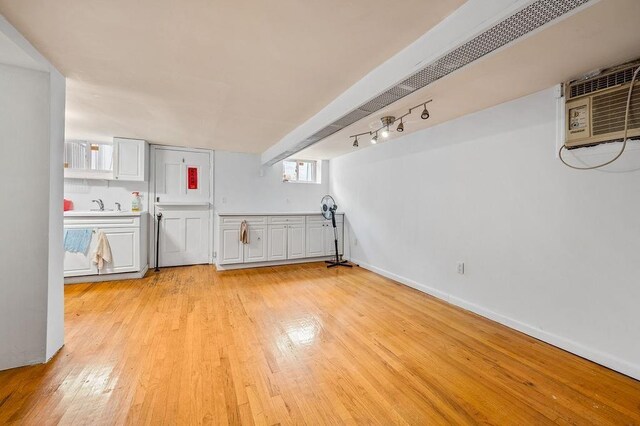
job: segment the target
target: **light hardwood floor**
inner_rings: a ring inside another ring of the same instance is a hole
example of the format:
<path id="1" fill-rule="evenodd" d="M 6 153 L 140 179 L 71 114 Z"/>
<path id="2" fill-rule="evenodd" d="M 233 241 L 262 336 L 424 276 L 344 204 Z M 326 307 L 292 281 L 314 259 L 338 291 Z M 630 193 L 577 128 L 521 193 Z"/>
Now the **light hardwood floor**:
<path id="1" fill-rule="evenodd" d="M 140 424 L 335 424 L 352 423 L 393 424 L 592 424 L 640 424 L 640 382 L 614 372 L 360 268 L 327 270 L 322 263 L 217 273 L 212 265 L 167 269 L 140 280 L 66 286 L 66 345 L 49 364 L 0 372 L 0 424 Z"/>

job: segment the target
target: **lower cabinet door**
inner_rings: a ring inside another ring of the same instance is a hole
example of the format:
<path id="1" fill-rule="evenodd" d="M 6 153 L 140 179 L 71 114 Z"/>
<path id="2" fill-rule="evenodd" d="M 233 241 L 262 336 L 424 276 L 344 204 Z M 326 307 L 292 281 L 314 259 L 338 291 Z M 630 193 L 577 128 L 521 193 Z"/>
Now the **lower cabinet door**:
<path id="1" fill-rule="evenodd" d="M 305 249 L 306 257 L 319 257 L 325 255 L 325 230 L 326 228 L 322 222 L 317 222 L 315 223 L 308 223 L 306 229 L 306 234 Z"/>
<path id="2" fill-rule="evenodd" d="M 305 258 L 305 225 L 289 225 L 287 229 L 287 236 L 288 240 L 287 249 L 287 258 L 292 259 Z"/>
<path id="3" fill-rule="evenodd" d="M 103 269 L 99 270 L 99 274 L 108 274 L 130 272 L 135 272 L 140 270 L 140 250 L 139 246 L 140 242 L 139 228 L 106 228 L 99 230 L 105 233 L 111 250 L 112 257 L 112 261 L 104 264 Z"/>
<path id="4" fill-rule="evenodd" d="M 93 275 L 97 275 L 98 271 L 96 266 L 92 261 L 92 257 L 97 240 L 95 232 L 92 236 L 92 240 L 86 254 L 84 253 L 73 253 L 65 251 L 64 256 L 64 276 L 67 277 Z"/>
<path id="5" fill-rule="evenodd" d="M 220 264 L 229 264 L 242 263 L 244 256 L 243 244 L 240 241 L 240 232 L 239 227 L 233 226 L 235 227 L 223 228 L 221 229 L 220 242 L 220 249 L 218 255 Z"/>
<path id="6" fill-rule="evenodd" d="M 287 259 L 287 230 L 286 225 L 269 225 L 268 252 L 268 260 L 271 261 Z"/>
<path id="7" fill-rule="evenodd" d="M 266 234 L 267 230 L 266 227 L 254 226 L 249 226 L 248 237 L 248 244 L 244 244 L 244 263 L 255 262 L 263 262 L 268 260 L 267 251 L 267 241 Z"/>

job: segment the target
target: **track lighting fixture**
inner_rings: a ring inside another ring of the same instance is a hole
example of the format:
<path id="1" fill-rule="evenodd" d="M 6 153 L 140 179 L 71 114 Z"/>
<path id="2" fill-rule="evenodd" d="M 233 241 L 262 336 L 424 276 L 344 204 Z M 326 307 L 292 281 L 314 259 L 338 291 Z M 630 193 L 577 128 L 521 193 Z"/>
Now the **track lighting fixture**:
<path id="1" fill-rule="evenodd" d="M 426 103 L 425 102 L 423 112 L 421 114 L 421 118 L 424 120 L 428 119 L 430 116 L 429 112 L 426 107 Z"/>
<path id="2" fill-rule="evenodd" d="M 424 121 L 431 117 L 426 105 L 432 101 L 432 99 L 419 104 L 409 109 L 407 113 L 397 118 L 394 116 L 384 116 L 380 119 L 381 123 L 381 127 L 376 130 L 349 136 L 354 138 L 353 147 L 358 147 L 358 136 L 369 135 L 371 136 L 370 143 L 375 145 L 378 141 L 378 132 L 384 138 L 388 138 L 390 135 L 390 128 L 395 122 L 399 120 L 399 123 L 396 128 L 396 131 L 400 133 L 404 131 L 404 124 L 403 119 L 411 114 L 416 108 L 423 107 L 421 117 Z"/>

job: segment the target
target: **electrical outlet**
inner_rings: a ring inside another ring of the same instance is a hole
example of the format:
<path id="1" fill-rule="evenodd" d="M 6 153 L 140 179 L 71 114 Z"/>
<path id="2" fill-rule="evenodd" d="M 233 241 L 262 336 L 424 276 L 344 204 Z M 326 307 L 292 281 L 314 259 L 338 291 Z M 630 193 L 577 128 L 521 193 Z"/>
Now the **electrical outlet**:
<path id="1" fill-rule="evenodd" d="M 458 274 L 459 274 L 463 275 L 465 272 L 465 266 L 464 262 L 460 261 L 458 261 L 457 264 L 457 270 Z"/>

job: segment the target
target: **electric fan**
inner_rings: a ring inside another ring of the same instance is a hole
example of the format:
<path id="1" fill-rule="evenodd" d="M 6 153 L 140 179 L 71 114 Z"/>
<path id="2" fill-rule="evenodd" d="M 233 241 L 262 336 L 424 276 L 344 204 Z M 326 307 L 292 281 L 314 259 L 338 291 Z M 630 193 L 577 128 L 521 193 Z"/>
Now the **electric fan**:
<path id="1" fill-rule="evenodd" d="M 331 219 L 334 231 L 334 235 L 335 253 L 336 258 L 335 261 L 325 261 L 328 263 L 327 268 L 338 267 L 336 266 L 353 267 L 345 260 L 340 260 L 338 248 L 338 238 L 335 214 L 338 206 L 335 203 L 334 199 L 329 195 L 325 195 L 321 201 L 321 212 L 325 219 Z"/>

